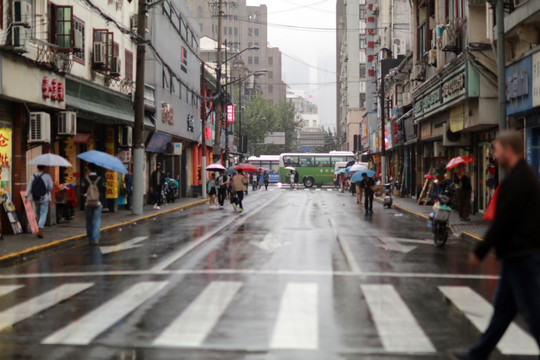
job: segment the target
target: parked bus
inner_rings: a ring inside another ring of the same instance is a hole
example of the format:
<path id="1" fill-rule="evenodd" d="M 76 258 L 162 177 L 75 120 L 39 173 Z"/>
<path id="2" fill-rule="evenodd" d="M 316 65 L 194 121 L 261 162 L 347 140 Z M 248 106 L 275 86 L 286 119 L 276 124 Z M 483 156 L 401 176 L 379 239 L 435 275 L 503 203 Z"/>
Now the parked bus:
<path id="1" fill-rule="evenodd" d="M 248 157 L 248 163 L 249 163 L 259 168 L 263 168 L 269 170 L 269 183 L 275 183 L 279 182 L 279 161 L 280 155 L 260 155 L 259 157 L 255 156 Z"/>
<path id="2" fill-rule="evenodd" d="M 329 153 L 284 153 L 279 156 L 279 164 L 280 180 L 283 184 L 289 182 L 287 175 L 290 171 L 285 169 L 285 167 L 292 166 L 299 172 L 299 182 L 304 184 L 305 188 L 310 188 L 314 185 L 320 187 L 326 184 L 332 184 L 334 179 L 335 164 L 338 162 L 347 162 L 356 160 L 352 152 L 337 151 L 333 151 Z"/>

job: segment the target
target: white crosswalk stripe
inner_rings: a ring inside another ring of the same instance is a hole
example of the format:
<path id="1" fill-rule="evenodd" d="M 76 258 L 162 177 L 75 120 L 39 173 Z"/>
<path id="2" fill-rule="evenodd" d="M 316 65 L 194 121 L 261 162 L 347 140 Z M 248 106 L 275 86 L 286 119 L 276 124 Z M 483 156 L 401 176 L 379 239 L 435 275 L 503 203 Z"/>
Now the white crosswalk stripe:
<path id="1" fill-rule="evenodd" d="M 200 346 L 214 327 L 238 291 L 239 291 L 243 283 L 234 281 L 213 281 L 177 318 L 154 340 L 153 345 L 157 346 L 174 347 L 196 347 Z"/>
<path id="2" fill-rule="evenodd" d="M 72 283 L 59 286 L 41 295 L 28 300 L 1 312 L 0 313 L 0 331 L 19 322 L 39 313 L 44 310 L 49 308 L 65 300 L 70 298 L 94 285 L 93 283 Z"/>
<path id="3" fill-rule="evenodd" d="M 288 283 L 282 297 L 280 307 L 270 346 L 271 348 L 288 349 L 318 349 L 318 285 L 315 283 Z"/>
<path id="4" fill-rule="evenodd" d="M 427 353 L 436 352 L 435 348 L 420 326 L 407 306 L 392 285 L 360 285 L 365 297 L 374 322 L 384 347 L 388 352 L 401 352 L 410 353 L 425 352 Z"/>
<path id="5" fill-rule="evenodd" d="M 487 328 L 493 312 L 493 306 L 478 294 L 468 287 L 458 286 L 440 286 L 439 289 L 473 324 L 480 332 L 484 332 Z M 512 323 L 499 343 L 498 348 L 502 354 L 509 355 L 537 355 L 540 353 L 537 345 L 532 337 L 514 323 Z"/>
<path id="6" fill-rule="evenodd" d="M 14 291 L 25 286 L 21 285 L 1 285 L 0 288 L 0 296 L 2 296 Z"/>
<path id="7" fill-rule="evenodd" d="M 137 308 L 166 286 L 168 282 L 164 281 L 158 282 L 149 281 L 137 283 L 119 295 L 84 316 L 80 319 L 55 332 L 42 341 L 43 344 L 88 345 L 94 338 L 98 336 Z"/>

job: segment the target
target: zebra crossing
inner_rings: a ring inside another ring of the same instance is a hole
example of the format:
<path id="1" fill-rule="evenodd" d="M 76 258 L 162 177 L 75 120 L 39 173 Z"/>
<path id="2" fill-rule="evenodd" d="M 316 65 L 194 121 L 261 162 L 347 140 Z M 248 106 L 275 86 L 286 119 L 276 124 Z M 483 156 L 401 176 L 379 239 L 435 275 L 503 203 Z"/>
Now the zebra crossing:
<path id="1" fill-rule="evenodd" d="M 149 343 L 140 345 L 155 348 L 204 348 L 210 346 L 207 342 L 229 310 L 240 302 L 247 284 L 241 281 L 230 281 L 212 280 L 191 301 L 191 302 L 157 332 Z M 369 313 L 370 324 L 356 324 L 360 326 L 373 326 L 382 345 L 382 351 L 388 353 L 416 353 L 433 354 L 439 351 L 423 327 L 393 284 L 362 284 L 358 286 L 364 300 Z M 322 293 L 318 282 L 287 282 L 280 294 L 272 328 L 268 330 L 267 351 L 282 349 L 315 351 L 321 349 L 323 330 L 319 314 L 321 310 L 319 302 Z M 50 335 L 38 341 L 43 345 L 70 345 L 85 346 L 90 345 L 100 337 L 114 337 L 114 328 L 149 301 L 159 295 L 168 294 L 175 287 L 168 281 L 140 281 L 60 329 L 50 329 Z M 91 282 L 75 282 L 63 284 L 23 301 L 0 312 L 0 340 L 3 331 L 26 320 L 31 321 L 33 317 L 77 296 L 97 285 Z M 486 328 L 493 309 L 490 303 L 472 289 L 465 286 L 438 286 L 437 290 L 464 316 L 464 320 L 481 332 Z M 532 337 L 514 322 L 498 346 L 499 351 L 506 355 L 539 355 L 540 351 Z M 25 285 L 0 285 L 0 296 L 10 296 L 23 289 Z M 231 345 L 240 349 L 246 349 L 246 344 Z M 150 311 L 157 305 L 153 304 L 144 311 Z"/>

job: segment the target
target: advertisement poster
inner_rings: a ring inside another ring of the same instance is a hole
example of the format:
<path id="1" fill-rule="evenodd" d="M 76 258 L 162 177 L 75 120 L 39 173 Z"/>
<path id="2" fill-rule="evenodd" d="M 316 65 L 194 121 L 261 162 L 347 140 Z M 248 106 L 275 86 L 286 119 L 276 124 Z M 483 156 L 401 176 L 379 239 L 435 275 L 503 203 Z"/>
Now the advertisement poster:
<path id="1" fill-rule="evenodd" d="M 12 158 L 11 160 L 12 152 L 11 140 L 12 136 L 12 130 L 9 128 L 0 127 L 0 162 L 1 166 L 0 185 L 0 194 L 10 191 L 10 184 L 11 172 Z"/>
<path id="2" fill-rule="evenodd" d="M 106 175 L 106 199 L 114 199 L 118 197 L 118 178 L 117 174 L 113 171 L 107 170 Z M 115 157 L 115 132 L 114 128 L 107 128 L 106 141 L 106 152 L 111 155 Z"/>

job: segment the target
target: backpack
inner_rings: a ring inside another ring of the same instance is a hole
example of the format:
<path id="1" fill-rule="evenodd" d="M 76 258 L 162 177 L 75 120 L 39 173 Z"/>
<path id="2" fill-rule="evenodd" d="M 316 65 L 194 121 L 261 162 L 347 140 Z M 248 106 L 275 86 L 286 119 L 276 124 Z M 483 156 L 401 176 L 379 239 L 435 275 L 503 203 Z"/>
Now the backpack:
<path id="1" fill-rule="evenodd" d="M 42 200 L 47 193 L 48 191 L 45 183 L 42 177 L 45 174 L 43 173 L 39 175 L 34 175 L 34 179 L 33 179 L 31 191 L 32 195 L 34 201 L 38 201 Z"/>
<path id="2" fill-rule="evenodd" d="M 86 195 L 86 204 L 89 206 L 98 206 L 100 202 L 100 194 L 99 189 L 97 185 L 101 177 L 97 177 L 94 182 L 88 177 L 85 179 L 87 180 L 89 184 Z"/>

